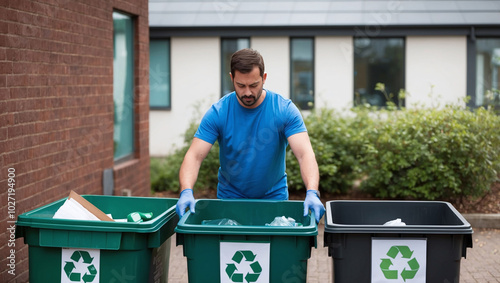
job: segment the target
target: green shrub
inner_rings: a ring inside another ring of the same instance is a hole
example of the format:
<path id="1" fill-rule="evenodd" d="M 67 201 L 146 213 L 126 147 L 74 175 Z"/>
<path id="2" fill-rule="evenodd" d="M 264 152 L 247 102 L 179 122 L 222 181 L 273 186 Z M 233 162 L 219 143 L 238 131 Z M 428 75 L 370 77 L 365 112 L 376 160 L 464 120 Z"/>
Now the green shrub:
<path id="1" fill-rule="evenodd" d="M 193 137 L 199 125 L 193 122 L 192 122 L 184 135 L 184 146 L 173 153 L 164 158 L 151 158 L 151 189 L 154 191 L 165 191 L 167 190 L 176 192 L 180 190 L 179 177 L 179 170 L 185 155 L 191 143 Z M 218 153 L 219 151 L 217 142 L 216 142 L 202 164 L 199 173 L 195 188 L 193 189 L 216 189 L 217 185 L 217 177 L 219 165 Z"/>
<path id="2" fill-rule="evenodd" d="M 476 111 L 469 111 L 456 106 L 447 106 L 442 109 L 422 109 L 398 111 L 383 111 L 377 121 L 376 126 L 366 131 L 368 141 L 365 145 L 363 161 L 363 172 L 367 175 L 361 184 L 361 188 L 377 197 L 386 198 L 421 199 L 429 200 L 442 199 L 454 199 L 466 196 L 479 196 L 488 190 L 497 177 L 500 166 L 500 118 L 492 113 L 481 108 Z"/>
<path id="3" fill-rule="evenodd" d="M 352 189 L 354 182 L 361 180 L 361 189 L 379 198 L 389 198 L 433 200 L 439 199 L 452 200 L 467 196 L 480 196 L 490 189 L 491 184 L 497 179 L 500 166 L 500 119 L 492 110 L 479 109 L 472 111 L 455 106 L 447 106 L 442 108 L 399 110 L 394 106 L 389 105 L 383 110 L 366 107 L 358 107 L 349 112 L 340 112 L 329 109 L 313 111 L 304 118 L 316 157 L 320 173 L 320 190 L 334 193 L 344 193 Z M 166 190 L 179 191 L 178 171 L 191 142 L 198 125 L 192 122 L 185 134 L 185 145 L 174 153 L 165 158 L 151 160 L 151 174 L 152 190 L 159 191 Z M 217 142 L 202 164 L 195 189 L 215 189 L 217 185 L 217 176 L 219 165 Z M 286 169 L 290 190 L 303 190 L 304 186 L 296 158 L 288 147 Z"/>
<path id="4" fill-rule="evenodd" d="M 181 163 L 182 164 L 184 153 L 188 150 L 183 148 L 168 156 L 164 158 L 156 158 L 152 157 L 150 162 L 151 180 L 151 191 L 171 191 L 175 192 L 179 191 L 180 187 L 178 175 Z"/>
<path id="5" fill-rule="evenodd" d="M 363 142 L 363 128 L 367 128 L 372 121 L 363 115 L 350 116 L 342 115 L 341 113 L 331 109 L 320 109 L 322 110 L 314 111 L 304 119 L 319 168 L 320 178 L 319 190 L 335 193 L 344 193 L 351 189 L 354 181 L 358 179 L 361 174 L 359 164 L 360 154 Z M 300 190 L 305 189 L 301 176 L 298 162 L 290 149 L 287 153 L 287 174 L 289 187 L 293 190 Z"/>

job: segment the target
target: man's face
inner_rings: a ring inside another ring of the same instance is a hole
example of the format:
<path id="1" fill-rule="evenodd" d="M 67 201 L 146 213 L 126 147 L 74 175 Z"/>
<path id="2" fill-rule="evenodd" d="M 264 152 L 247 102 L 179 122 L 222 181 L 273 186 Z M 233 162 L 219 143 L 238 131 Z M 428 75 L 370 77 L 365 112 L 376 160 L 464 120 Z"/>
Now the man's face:
<path id="1" fill-rule="evenodd" d="M 262 78 L 260 75 L 260 71 L 258 67 L 254 67 L 252 71 L 249 73 L 244 74 L 238 71 L 235 71 L 234 77 L 231 73 L 231 79 L 232 79 L 236 94 L 241 105 L 246 108 L 255 108 L 261 104 L 265 96 L 266 95 L 262 96 L 263 92 L 263 86 L 265 82 L 267 75 L 265 72 Z"/>

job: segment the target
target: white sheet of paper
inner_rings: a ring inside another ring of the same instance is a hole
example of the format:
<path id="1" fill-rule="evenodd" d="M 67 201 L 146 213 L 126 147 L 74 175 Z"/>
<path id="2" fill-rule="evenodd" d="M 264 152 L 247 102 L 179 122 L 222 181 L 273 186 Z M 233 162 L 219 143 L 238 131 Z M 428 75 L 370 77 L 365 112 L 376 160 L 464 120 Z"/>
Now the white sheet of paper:
<path id="1" fill-rule="evenodd" d="M 99 219 L 75 200 L 69 197 L 65 202 L 56 212 L 53 217 L 55 219 L 62 219 L 83 220 L 96 220 L 100 221 Z"/>

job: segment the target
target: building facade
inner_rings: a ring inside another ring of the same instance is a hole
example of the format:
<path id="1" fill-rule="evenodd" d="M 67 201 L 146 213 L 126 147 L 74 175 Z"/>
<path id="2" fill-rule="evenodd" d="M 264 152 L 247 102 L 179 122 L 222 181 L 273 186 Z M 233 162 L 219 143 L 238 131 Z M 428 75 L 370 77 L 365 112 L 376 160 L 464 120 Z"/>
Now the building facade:
<path id="1" fill-rule="evenodd" d="M 68 196 L 71 190 L 81 194 L 130 194 L 136 196 L 150 196 L 149 169 L 149 75 L 149 49 L 148 0 L 95 1 L 51 0 L 7 0 L 0 3 L 0 175 L 1 198 L 0 261 L 0 282 L 29 282 L 28 246 L 23 243 L 23 239 L 14 239 L 13 226 L 18 215 Z"/>
<path id="2" fill-rule="evenodd" d="M 384 106 L 388 99 L 402 106 L 410 107 L 442 105 L 446 103 L 464 103 L 466 96 L 470 97 L 469 106 L 474 107 L 486 104 L 489 91 L 498 89 L 500 59 L 500 1 L 258 1 L 221 1 L 215 2 L 150 0 L 150 37 L 152 46 L 150 72 L 151 91 L 150 134 L 150 155 L 155 156 L 167 155 L 183 144 L 183 134 L 192 120 L 199 121 L 209 105 L 231 90 L 228 67 L 229 55 L 240 48 L 249 47 L 259 50 L 264 58 L 268 75 L 265 87 L 290 98 L 303 110 L 319 109 L 323 107 L 345 109 L 361 103 Z M 385 83 L 386 94 L 375 90 L 377 83 Z M 400 90 L 404 90 L 407 96 L 397 98 Z"/>

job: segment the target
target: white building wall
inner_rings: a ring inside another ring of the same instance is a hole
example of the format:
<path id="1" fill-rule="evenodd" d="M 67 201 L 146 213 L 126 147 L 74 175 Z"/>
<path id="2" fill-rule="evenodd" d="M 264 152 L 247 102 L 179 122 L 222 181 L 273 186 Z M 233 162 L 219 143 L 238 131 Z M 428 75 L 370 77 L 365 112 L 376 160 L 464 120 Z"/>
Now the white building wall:
<path id="1" fill-rule="evenodd" d="M 183 144 L 183 135 L 193 119 L 201 120 L 202 116 L 211 104 L 217 101 L 220 97 L 220 37 L 174 37 L 170 39 L 171 45 L 171 110 L 151 110 L 149 119 L 150 125 L 150 156 L 163 156 L 173 152 L 174 148 L 180 148 Z"/>
<path id="2" fill-rule="evenodd" d="M 353 106 L 353 41 L 351 36 L 343 37 L 324 36 L 315 38 L 315 109 L 328 108 L 334 108 L 339 110 L 343 110 Z"/>
<path id="3" fill-rule="evenodd" d="M 462 105 L 466 104 L 462 101 L 466 96 L 466 61 L 467 59 L 466 36 L 408 36 L 406 39 L 406 89 L 409 94 L 406 99 L 406 106 L 409 108 L 419 105 L 431 106 L 435 107 L 450 103 L 456 104 L 460 101 Z"/>
<path id="4" fill-rule="evenodd" d="M 194 117 L 198 122 L 210 105 L 220 98 L 220 37 L 173 37 L 171 41 L 171 59 L 172 109 L 168 111 L 150 110 L 150 156 L 164 156 L 183 145 L 183 134 Z M 406 99 L 408 109 L 417 105 L 437 106 L 437 101 L 442 105 L 446 103 L 456 103 L 466 96 L 466 36 L 408 36 L 406 40 L 406 89 L 409 94 Z M 315 38 L 315 108 L 327 107 L 343 110 L 351 107 L 353 102 L 353 71 L 354 67 L 352 36 L 321 36 Z M 264 87 L 281 94 L 286 98 L 290 98 L 290 50 L 288 37 L 251 37 L 251 47 L 259 51 L 264 58 L 268 76 Z M 428 97 L 432 90 L 433 97 Z"/>
<path id="5" fill-rule="evenodd" d="M 268 75 L 264 88 L 268 89 L 282 95 L 284 98 L 290 98 L 290 55 L 289 37 L 252 37 L 250 41 L 251 48 L 257 50 L 263 57 L 265 65 L 265 70 Z"/>

